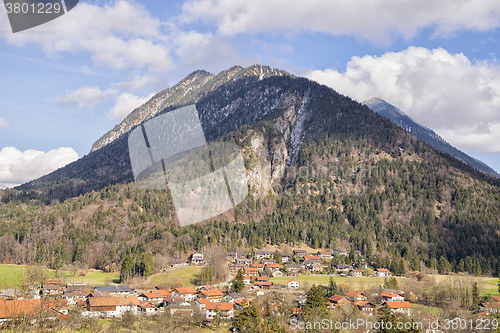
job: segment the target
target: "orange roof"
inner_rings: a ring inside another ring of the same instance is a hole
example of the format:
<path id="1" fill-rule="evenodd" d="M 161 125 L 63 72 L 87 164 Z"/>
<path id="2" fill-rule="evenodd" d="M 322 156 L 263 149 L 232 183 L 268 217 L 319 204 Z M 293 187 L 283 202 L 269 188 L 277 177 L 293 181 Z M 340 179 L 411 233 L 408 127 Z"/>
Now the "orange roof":
<path id="1" fill-rule="evenodd" d="M 225 311 L 229 311 L 233 309 L 234 305 L 233 303 L 227 303 L 215 302 L 211 302 L 213 303 L 208 303 L 205 305 L 205 309 L 209 310 L 213 310 L 217 309 Z"/>
<path id="2" fill-rule="evenodd" d="M 250 267 L 264 268 L 265 265 L 264 264 L 260 264 L 254 263 L 250 265 L 252 266 Z"/>
<path id="3" fill-rule="evenodd" d="M 204 295 L 202 296 L 208 297 L 219 296 L 223 296 L 223 294 L 220 290 L 216 289 L 211 289 L 209 290 L 200 290 L 200 293 Z"/>
<path id="4" fill-rule="evenodd" d="M 4 298 L 0 298 L 0 318 L 10 318 L 24 316 L 30 317 L 35 316 L 41 313 L 43 309 L 42 303 L 40 299 L 12 300 L 8 300 Z"/>
<path id="5" fill-rule="evenodd" d="M 288 284 L 292 282 L 297 280 L 293 279 L 290 279 L 292 280 L 287 281 L 287 285 Z"/>
<path id="6" fill-rule="evenodd" d="M 181 294 L 196 294 L 197 292 L 194 288 L 190 287 L 187 287 L 183 288 L 175 288 L 174 290 Z"/>
<path id="7" fill-rule="evenodd" d="M 154 306 L 147 302 L 139 302 L 139 306 L 142 308 L 154 308 Z"/>
<path id="8" fill-rule="evenodd" d="M 311 256 L 305 255 L 303 258 L 307 260 L 319 260 L 322 259 L 318 256 Z"/>
<path id="9" fill-rule="evenodd" d="M 139 301 L 137 296 L 127 296 L 129 297 L 121 296 L 120 297 L 114 296 L 110 296 L 106 297 L 92 297 L 88 298 L 89 305 L 92 307 L 99 306 L 110 306 L 131 305 L 139 305 Z"/>
<path id="10" fill-rule="evenodd" d="M 259 271 L 258 268 L 245 267 L 244 270 L 246 271 L 257 272 Z"/>
<path id="11" fill-rule="evenodd" d="M 197 301 L 201 304 L 205 304 L 212 303 L 210 300 L 206 299 L 197 299 Z"/>
<path id="12" fill-rule="evenodd" d="M 403 302 L 386 302 L 387 306 L 388 306 L 392 309 L 407 308 L 412 308 L 412 306 L 409 301 L 405 301 Z"/>
<path id="13" fill-rule="evenodd" d="M 243 276 L 243 278 L 244 280 L 248 280 L 252 278 L 250 277 L 252 276 L 247 275 Z"/>
<path id="14" fill-rule="evenodd" d="M 349 292 L 345 294 L 345 296 L 352 297 L 356 296 L 360 294 L 361 294 L 361 292 L 353 290 L 349 291 Z"/>
<path id="15" fill-rule="evenodd" d="M 265 276 L 259 276 L 254 280 L 259 281 L 269 281 L 269 277 Z"/>
<path id="16" fill-rule="evenodd" d="M 385 297 L 396 297 L 400 295 L 398 293 L 386 291 L 386 292 L 381 293 L 380 296 Z"/>
<path id="17" fill-rule="evenodd" d="M 327 299 L 332 302 L 338 302 L 346 298 L 344 297 L 346 296 L 338 295 L 334 295 L 332 296 L 331 297 Z"/>
<path id="18" fill-rule="evenodd" d="M 355 305 L 359 306 L 363 306 L 367 304 L 372 304 L 368 301 L 363 301 L 365 300 L 361 301 L 355 302 Z"/>
<path id="19" fill-rule="evenodd" d="M 268 264 L 266 265 L 270 268 L 280 268 L 280 265 L 278 264 Z"/>
<path id="20" fill-rule="evenodd" d="M 384 268 L 377 268 L 376 271 L 381 272 L 389 272 L 390 274 L 390 272 L 388 269 Z"/>
<path id="21" fill-rule="evenodd" d="M 500 296 L 492 296 L 493 299 L 499 302 L 500 302 Z"/>
<path id="22" fill-rule="evenodd" d="M 292 313 L 294 314 L 298 314 L 302 312 L 302 309 L 300 308 L 292 308 Z"/>

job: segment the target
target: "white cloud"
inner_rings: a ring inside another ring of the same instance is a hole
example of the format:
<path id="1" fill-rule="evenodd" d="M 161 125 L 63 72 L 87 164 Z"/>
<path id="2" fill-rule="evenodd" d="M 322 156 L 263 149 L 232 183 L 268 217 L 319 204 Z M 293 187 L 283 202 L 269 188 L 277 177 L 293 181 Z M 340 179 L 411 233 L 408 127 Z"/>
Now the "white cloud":
<path id="1" fill-rule="evenodd" d="M 53 102 L 61 106 L 67 107 L 74 106 L 78 106 L 78 108 L 92 110 L 98 104 L 107 100 L 107 92 L 103 91 L 98 87 L 94 86 L 86 86 L 67 93 L 64 95 L 58 96 L 53 99 Z"/>
<path id="2" fill-rule="evenodd" d="M 122 120 L 136 108 L 140 106 L 149 100 L 153 95 L 153 94 L 146 97 L 141 97 L 128 93 L 123 93 L 117 96 L 117 100 L 116 103 L 113 107 L 108 114 L 108 117 L 114 120 L 118 121 Z"/>
<path id="3" fill-rule="evenodd" d="M 5 119 L 4 118 L 0 118 L 0 129 L 7 128 L 9 126 L 9 122 Z"/>
<path id="4" fill-rule="evenodd" d="M 418 122 L 431 128 L 441 135 L 452 144 L 462 149 L 477 152 L 500 152 L 500 70 L 500 66 L 494 62 L 472 61 L 462 54 L 451 54 L 442 48 L 431 50 L 415 47 L 411 47 L 403 51 L 387 53 L 379 57 L 373 56 L 353 57 L 347 65 L 345 72 L 341 73 L 334 69 L 311 71 L 309 77 L 361 102 L 374 96 L 379 97 L 400 108 Z"/>
<path id="5" fill-rule="evenodd" d="M 241 33 L 248 33 L 252 34 L 269 31 L 318 31 L 335 35 L 348 34 L 386 42 L 395 36 L 412 37 L 422 28 L 433 27 L 436 34 L 448 34 L 461 30 L 485 31 L 500 26 L 500 2 L 493 0 L 439 0 L 385 0 L 375 1 L 357 0 L 343 1 L 321 0 L 302 1 L 296 0 L 190 0 L 182 6 L 183 12 L 180 18 L 180 22 L 192 22 L 199 21 L 216 24 L 221 34 L 230 36 Z"/>
<path id="6" fill-rule="evenodd" d="M 55 56 L 62 52 L 89 52 L 94 62 L 100 65 L 116 69 L 145 67 L 160 71 L 167 71 L 172 66 L 168 48 L 161 33 L 161 24 L 158 18 L 152 16 L 141 4 L 125 1 L 117 1 L 110 5 L 99 6 L 81 2 L 67 14 L 47 23 L 24 32 L 2 35 L 9 43 L 22 46 L 31 43 L 39 44 L 48 55 Z M 4 22 L 1 27 L 6 31 L 11 28 Z M 6 16 L 4 8 L 0 14 L 5 17 L 6 22 Z M 43 33 L 48 31 L 53 33 Z"/>
<path id="7" fill-rule="evenodd" d="M 162 75 L 155 75 L 151 76 L 145 75 L 136 75 L 132 80 L 128 81 L 124 81 L 110 85 L 114 88 L 123 91 L 132 92 L 144 90 L 155 91 L 159 91 L 168 88 L 168 82 L 166 77 Z"/>
<path id="8" fill-rule="evenodd" d="M 78 154 L 71 148 L 64 147 L 46 152 L 34 150 L 27 150 L 22 152 L 14 147 L 4 147 L 0 152 L 0 188 L 13 187 L 34 179 L 38 178 L 70 163 L 78 159 Z"/>

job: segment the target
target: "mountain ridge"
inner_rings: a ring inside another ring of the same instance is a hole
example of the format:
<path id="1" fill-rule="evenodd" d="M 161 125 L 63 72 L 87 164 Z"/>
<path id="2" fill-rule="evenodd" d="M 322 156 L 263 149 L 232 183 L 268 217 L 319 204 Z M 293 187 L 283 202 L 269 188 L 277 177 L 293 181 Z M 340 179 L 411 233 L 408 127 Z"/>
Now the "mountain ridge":
<path id="1" fill-rule="evenodd" d="M 500 174 L 483 162 L 474 158 L 454 147 L 447 142 L 430 128 L 421 125 L 414 121 L 411 117 L 395 106 L 377 97 L 374 97 L 361 103 L 383 116 L 407 131 L 411 133 L 426 143 L 444 153 L 446 153 L 475 168 L 495 178 L 500 178 Z"/>

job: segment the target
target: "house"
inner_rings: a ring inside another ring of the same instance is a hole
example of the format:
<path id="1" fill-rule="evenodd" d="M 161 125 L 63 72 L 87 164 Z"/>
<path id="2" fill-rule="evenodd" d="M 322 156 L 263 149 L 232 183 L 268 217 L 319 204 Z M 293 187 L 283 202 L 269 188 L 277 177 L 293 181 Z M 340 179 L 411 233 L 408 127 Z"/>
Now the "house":
<path id="1" fill-rule="evenodd" d="M 14 299 L 0 298 L 0 325 L 5 322 L 17 318 L 24 318 L 32 320 L 36 320 L 36 318 L 46 311 L 45 310 L 40 299 L 28 299 L 22 300 Z"/>
<path id="2" fill-rule="evenodd" d="M 491 302 L 487 303 L 484 302 L 480 304 L 480 307 L 479 311 L 482 312 L 486 313 L 488 315 L 500 313 L 500 303 L 498 302 Z"/>
<path id="3" fill-rule="evenodd" d="M 329 296 L 328 300 L 330 304 L 330 307 L 334 307 L 346 305 L 351 303 L 350 302 L 348 298 L 344 296 L 340 295 L 334 295 L 330 297 Z"/>
<path id="4" fill-rule="evenodd" d="M 249 285 L 251 282 L 251 276 L 249 275 L 244 275 L 243 277 L 243 281 L 244 285 Z"/>
<path id="5" fill-rule="evenodd" d="M 77 301 L 85 301 L 88 295 L 89 297 L 90 293 L 90 290 L 74 290 L 76 291 L 70 290 L 68 290 L 64 292 L 63 296 L 67 301 L 69 305 L 75 305 Z"/>
<path id="6" fill-rule="evenodd" d="M 259 272 L 259 268 L 249 267 L 245 267 L 244 269 L 244 273 L 247 275 L 253 276 L 257 276 Z"/>
<path id="7" fill-rule="evenodd" d="M 365 295 L 361 292 L 353 290 L 351 290 L 345 294 L 346 297 L 353 302 L 361 301 L 366 299 Z"/>
<path id="8" fill-rule="evenodd" d="M 229 293 L 227 296 L 227 298 L 228 302 L 233 303 L 236 301 L 240 299 L 244 299 L 246 297 L 241 293 Z"/>
<path id="9" fill-rule="evenodd" d="M 87 316 L 92 316 L 101 315 L 107 317 L 120 317 L 126 312 L 137 313 L 137 308 L 139 304 L 139 300 L 137 296 L 111 296 L 109 297 L 91 297 L 87 298 L 87 313 L 82 313 L 82 315 Z"/>
<path id="10" fill-rule="evenodd" d="M 191 304 L 183 298 L 181 297 L 176 297 L 168 296 L 163 299 L 163 303 L 161 305 L 165 306 L 163 307 L 176 306 L 187 306 Z"/>
<path id="11" fill-rule="evenodd" d="M 227 259 L 230 260 L 235 260 L 243 258 L 246 258 L 247 254 L 246 252 L 228 252 L 227 255 Z"/>
<path id="12" fill-rule="evenodd" d="M 206 299 L 212 302 L 220 302 L 222 298 L 225 295 L 218 289 L 217 289 L 213 288 L 215 289 L 204 290 L 206 289 L 199 290 L 198 294 L 198 298 L 201 298 Z"/>
<path id="13" fill-rule="evenodd" d="M 44 284 L 42 287 L 42 291 L 43 295 L 52 296 L 54 296 L 62 294 L 64 290 L 62 286 L 57 284 Z"/>
<path id="14" fill-rule="evenodd" d="M 346 274 L 353 268 L 349 265 L 345 265 L 341 264 L 342 265 L 337 265 L 336 264 L 335 269 L 338 274 Z"/>
<path id="15" fill-rule="evenodd" d="M 253 285 L 261 289 L 272 289 L 273 283 L 271 282 L 257 282 Z"/>
<path id="16" fill-rule="evenodd" d="M 257 260 L 267 258 L 269 258 L 274 254 L 268 251 L 255 251 L 254 256 Z"/>
<path id="17" fill-rule="evenodd" d="M 318 262 L 320 262 L 321 258 L 319 256 L 309 255 L 304 255 L 303 258 L 305 260 L 313 261 Z"/>
<path id="18" fill-rule="evenodd" d="M 102 292 L 107 292 L 112 295 L 115 296 L 121 296 L 132 295 L 133 293 L 132 289 L 129 286 L 125 285 L 110 285 L 108 286 L 99 286 L 94 288 L 94 291 L 99 293 Z"/>
<path id="19" fill-rule="evenodd" d="M 283 263 L 288 263 L 290 259 L 291 258 L 287 255 L 284 255 L 284 253 L 281 257 L 282 264 Z"/>
<path id="20" fill-rule="evenodd" d="M 147 302 L 141 301 L 139 301 L 138 307 L 138 311 L 145 313 L 146 315 L 150 315 L 155 313 L 156 312 L 156 308 L 151 304 Z"/>
<path id="21" fill-rule="evenodd" d="M 290 289 L 299 289 L 300 285 L 299 282 L 294 279 L 292 279 L 287 282 L 287 287 Z"/>
<path id="22" fill-rule="evenodd" d="M 193 307 L 191 304 L 183 305 L 172 305 L 174 304 L 167 306 L 168 311 L 169 311 L 171 316 L 182 317 L 189 317 L 193 316 Z"/>
<path id="23" fill-rule="evenodd" d="M 176 288 L 171 291 L 172 296 L 176 297 L 180 297 L 184 299 L 185 301 L 190 302 L 194 301 L 197 297 L 197 293 L 198 293 L 194 288 L 190 287 L 185 287 L 187 288 Z"/>
<path id="24" fill-rule="evenodd" d="M 362 313 L 366 314 L 364 315 L 373 316 L 375 313 L 375 304 L 372 303 L 365 300 L 361 300 L 354 303 Z"/>
<path id="25" fill-rule="evenodd" d="M 330 251 L 317 251 L 319 252 L 314 253 L 314 255 L 319 257 L 323 259 L 331 259 L 332 257 L 332 252 Z"/>
<path id="26" fill-rule="evenodd" d="M 205 263 L 204 259 L 204 255 L 200 253 L 196 252 L 191 255 L 191 260 L 190 258 L 191 263 L 196 264 L 203 264 Z"/>
<path id="27" fill-rule="evenodd" d="M 248 258 L 243 257 L 241 258 L 236 259 L 236 263 L 239 264 L 243 264 L 241 265 L 247 266 L 251 265 L 253 261 L 252 259 L 248 259 Z"/>
<path id="28" fill-rule="evenodd" d="M 314 263 L 310 265 L 310 268 L 312 272 L 319 272 L 323 271 L 324 267 L 322 264 L 318 263 Z"/>
<path id="29" fill-rule="evenodd" d="M 350 276 L 355 277 L 362 277 L 363 275 L 363 270 L 351 270 L 349 274 Z"/>
<path id="30" fill-rule="evenodd" d="M 382 277 L 387 277 L 392 276 L 392 274 L 388 269 L 384 268 L 378 268 L 376 269 L 375 270 L 375 276 Z"/>
<path id="31" fill-rule="evenodd" d="M 220 318 L 229 319 L 233 317 L 234 315 L 234 304 L 232 303 L 225 303 L 221 302 L 219 303 L 208 303 L 204 305 L 203 311 L 205 315 L 206 319 L 214 319 L 215 316 L 219 314 Z"/>
<path id="32" fill-rule="evenodd" d="M 302 295 L 297 297 L 293 300 L 296 302 L 300 305 L 304 305 L 307 298 L 306 296 Z"/>
<path id="33" fill-rule="evenodd" d="M 265 265 L 276 264 L 276 261 L 271 259 L 265 259 L 261 261 L 263 265 L 264 264 Z"/>
<path id="34" fill-rule="evenodd" d="M 412 306 L 408 301 L 404 301 L 402 302 L 385 302 L 385 306 L 389 307 L 392 312 L 394 313 L 403 314 L 410 317 L 411 313 Z"/>
<path id="35" fill-rule="evenodd" d="M 68 283 L 66 286 L 66 290 L 69 291 L 83 291 L 87 290 L 87 288 L 85 284 L 81 283 Z"/>
<path id="36" fill-rule="evenodd" d="M 334 249 L 333 251 L 333 255 L 337 254 L 341 256 L 348 256 L 348 253 L 346 251 L 338 249 Z"/>
<path id="37" fill-rule="evenodd" d="M 162 303 L 164 298 L 168 296 L 170 296 L 170 292 L 167 290 L 155 290 L 148 293 L 144 293 L 139 296 L 140 301 L 145 301 L 150 303 L 154 303 L 158 304 Z"/>
<path id="38" fill-rule="evenodd" d="M 296 257 L 304 257 L 307 253 L 307 251 L 305 250 L 293 250 L 293 255 Z"/>
<path id="39" fill-rule="evenodd" d="M 255 281 L 260 282 L 269 282 L 269 277 L 265 276 L 257 276 L 255 279 Z"/>
<path id="40" fill-rule="evenodd" d="M 249 306 L 250 306 L 251 302 L 248 300 L 244 298 L 240 299 L 238 299 L 234 301 L 234 308 L 240 310 Z"/>
<path id="41" fill-rule="evenodd" d="M 258 263 L 252 263 L 250 266 L 253 268 L 258 268 L 259 272 L 264 270 L 265 266 L 264 264 Z"/>
<path id="42" fill-rule="evenodd" d="M 382 298 L 381 302 L 384 303 L 388 301 L 391 302 L 403 302 L 404 300 L 404 296 L 403 296 L 399 293 L 391 291 L 385 291 L 380 294 L 380 295 Z"/>
<path id="43" fill-rule="evenodd" d="M 289 272 L 293 273 L 297 273 L 298 272 L 302 269 L 303 269 L 304 266 L 295 264 L 292 264 L 287 266 Z"/>

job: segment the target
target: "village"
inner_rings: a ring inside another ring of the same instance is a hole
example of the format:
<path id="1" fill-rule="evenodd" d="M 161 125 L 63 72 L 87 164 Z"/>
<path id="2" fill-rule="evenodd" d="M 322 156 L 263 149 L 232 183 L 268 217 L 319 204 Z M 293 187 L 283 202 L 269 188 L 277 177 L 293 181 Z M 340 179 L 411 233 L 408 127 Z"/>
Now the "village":
<path id="1" fill-rule="evenodd" d="M 388 280 L 394 276 L 388 268 L 369 268 L 359 251 L 353 251 L 359 261 L 349 264 L 325 265 L 335 256 L 347 257 L 349 253 L 340 250 L 309 252 L 297 248 L 290 256 L 276 251 L 228 252 L 226 258 L 230 274 L 228 281 L 220 284 L 183 287 L 157 286 L 151 290 L 143 290 L 123 284 L 117 284 L 101 286 L 91 286 L 80 283 L 71 283 L 56 279 L 50 279 L 43 282 L 38 289 L 30 290 L 30 297 L 20 297 L 16 295 L 0 295 L 0 324 L 23 319 L 33 322 L 41 318 L 58 320 L 63 322 L 76 315 L 86 318 L 119 318 L 127 314 L 151 316 L 162 313 L 175 317 L 185 317 L 200 316 L 203 323 L 209 326 L 214 323 L 227 322 L 253 302 L 270 307 L 270 311 L 282 311 L 285 304 L 288 308 L 288 320 L 301 320 L 310 284 L 303 285 L 296 279 L 305 275 L 314 276 L 321 274 L 330 267 L 329 276 L 335 276 L 359 278 L 372 276 Z M 374 318 L 379 310 L 384 307 L 396 315 L 411 318 L 413 314 L 412 292 L 408 293 L 400 288 L 381 288 L 378 292 L 359 290 L 340 290 L 327 298 L 327 309 L 355 308 L 364 316 Z M 481 303 L 475 312 L 475 316 L 483 318 L 500 312 L 500 296 L 493 296 L 490 301 Z M 187 263 L 171 262 L 168 268 L 174 270 L 187 265 L 201 266 L 206 264 L 203 253 L 193 253 Z M 234 290 L 238 274 L 243 283 L 241 290 Z M 286 283 L 274 283 L 271 278 L 286 278 Z"/>

